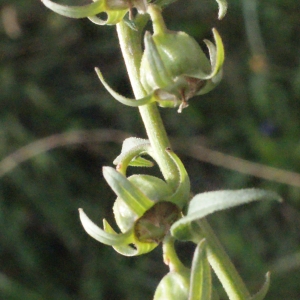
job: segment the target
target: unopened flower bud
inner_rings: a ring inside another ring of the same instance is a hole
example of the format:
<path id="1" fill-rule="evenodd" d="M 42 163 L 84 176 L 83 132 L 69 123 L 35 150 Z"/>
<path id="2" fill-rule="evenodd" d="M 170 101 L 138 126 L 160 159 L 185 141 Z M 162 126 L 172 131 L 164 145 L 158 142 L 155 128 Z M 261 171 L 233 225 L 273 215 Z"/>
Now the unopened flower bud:
<path id="1" fill-rule="evenodd" d="M 175 271 L 172 271 L 167 274 L 160 282 L 157 288 L 154 296 L 154 300 L 187 300 L 189 295 L 190 275 L 189 271 L 187 268 L 186 272 L 183 272 L 179 273 Z"/>
<path id="2" fill-rule="evenodd" d="M 215 28 L 213 31 L 217 47 L 209 41 L 205 41 L 210 51 L 210 61 L 206 56 L 196 41 L 186 33 L 167 30 L 161 14 L 160 8 L 154 5 L 149 5 L 148 10 L 153 23 L 153 36 L 147 31 L 145 35 L 145 50 L 141 62 L 140 73 L 141 83 L 148 94 L 162 90 L 182 101 L 181 109 L 187 106 L 186 101 L 191 97 L 209 92 L 221 80 L 221 69 L 224 58 L 224 51 L 222 42 L 220 37 Z"/>

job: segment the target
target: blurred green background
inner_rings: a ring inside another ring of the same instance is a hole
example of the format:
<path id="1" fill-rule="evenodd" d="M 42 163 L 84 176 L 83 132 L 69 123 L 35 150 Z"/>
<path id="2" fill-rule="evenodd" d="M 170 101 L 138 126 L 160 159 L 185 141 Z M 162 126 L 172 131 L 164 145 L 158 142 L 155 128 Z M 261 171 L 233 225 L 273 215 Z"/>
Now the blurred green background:
<path id="1" fill-rule="evenodd" d="M 101 169 L 103 165 L 110 165 L 120 150 L 122 140 L 130 133 L 136 136 L 145 137 L 143 125 L 136 109 L 123 106 L 112 99 L 98 81 L 93 68 L 99 66 L 107 79 L 121 94 L 132 95 L 122 60 L 114 27 L 99 27 L 86 20 L 74 20 L 61 17 L 43 7 L 41 1 L 1 0 L 0 7 L 0 171 L 0 300 L 68 299 L 77 300 L 151 299 L 157 284 L 167 270 L 162 261 L 160 248 L 145 256 L 130 258 L 120 256 L 109 247 L 98 243 L 85 234 L 79 221 L 77 208 L 82 207 L 92 219 L 100 225 L 104 217 L 113 223 L 112 208 L 115 196 L 103 179 Z M 284 197 L 284 203 L 257 203 L 213 215 L 209 219 L 241 274 L 254 293 L 260 286 L 268 269 L 272 271 L 272 283 L 267 299 L 300 299 L 300 182 L 300 104 L 300 2 L 296 0 L 229 0 L 229 12 L 222 22 L 217 21 L 217 4 L 212 0 L 180 0 L 165 9 L 166 21 L 170 29 L 186 31 L 204 46 L 203 39 L 212 37 L 211 28 L 216 26 L 222 35 L 226 49 L 226 60 L 223 80 L 217 89 L 207 95 L 190 100 L 190 106 L 180 114 L 170 108 L 162 111 L 167 130 L 191 177 L 194 192 L 251 187 L 260 187 L 276 191 Z M 189 263 L 193 250 L 191 244 L 178 244 L 178 250 L 183 260 Z M 232 156 L 263 165 L 248 165 L 234 160 Z M 289 171 L 294 173 L 267 170 L 264 165 Z M 32 142 L 36 143 L 15 153 L 19 149 Z M 81 4 L 85 1 L 70 1 L 65 3 Z M 261 178 L 266 171 L 270 180 Z M 205 148 L 194 148 L 199 144 Z M 233 171 L 238 168 L 244 173 Z M 221 156 L 220 152 L 231 156 Z"/>

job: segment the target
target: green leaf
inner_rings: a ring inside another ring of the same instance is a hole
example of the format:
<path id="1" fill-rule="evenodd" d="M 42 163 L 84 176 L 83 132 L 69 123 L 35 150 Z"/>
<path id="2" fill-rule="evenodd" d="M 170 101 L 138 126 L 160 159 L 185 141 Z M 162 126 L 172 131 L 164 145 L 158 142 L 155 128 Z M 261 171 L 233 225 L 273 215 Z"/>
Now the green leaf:
<path id="1" fill-rule="evenodd" d="M 265 277 L 266 277 L 265 283 L 264 284 L 261 289 L 260 289 L 258 293 L 251 297 L 251 300 L 263 300 L 265 297 L 269 289 L 270 285 L 270 272 L 268 272 Z"/>
<path id="2" fill-rule="evenodd" d="M 89 16 L 93 16 L 102 12 L 105 10 L 105 4 L 103 0 L 97 1 L 87 5 L 81 6 L 73 6 L 61 5 L 56 3 L 49 0 L 42 0 L 43 4 L 50 9 L 55 12 L 59 14 L 67 17 L 76 18 L 84 18 Z"/>
<path id="3" fill-rule="evenodd" d="M 153 204 L 153 202 L 123 175 L 121 173 L 110 167 L 103 167 L 103 175 L 107 182 L 115 193 L 119 197 L 129 206 L 131 210 L 139 216 L 139 217 L 143 215 L 145 211 L 149 209 Z"/>
<path id="4" fill-rule="evenodd" d="M 191 201 L 189 205 L 188 211 L 186 216 L 176 222 L 172 225 L 171 230 L 172 235 L 179 239 L 185 240 L 185 234 L 187 234 L 187 226 L 190 226 L 190 223 L 204 217 L 217 211 L 224 210 L 233 207 L 248 203 L 253 201 L 266 200 L 271 200 L 282 201 L 281 197 L 276 193 L 260 189 L 244 189 L 242 190 L 226 190 L 202 193 L 195 196 Z"/>
<path id="5" fill-rule="evenodd" d="M 80 219 L 82 224 L 86 232 L 92 237 L 98 241 L 104 244 L 112 246 L 113 245 L 120 245 L 127 242 L 130 238 L 130 235 L 132 235 L 132 232 L 130 232 L 122 234 L 112 233 L 108 233 L 102 229 L 97 226 L 96 224 L 91 221 L 81 208 L 79 209 Z M 104 222 L 106 222 L 105 219 Z"/>
<path id="6" fill-rule="evenodd" d="M 210 300 L 212 295 L 212 286 L 211 271 L 210 266 L 207 259 L 206 252 L 206 242 L 203 238 L 197 246 L 194 253 L 191 270 L 190 287 L 188 300 Z"/>

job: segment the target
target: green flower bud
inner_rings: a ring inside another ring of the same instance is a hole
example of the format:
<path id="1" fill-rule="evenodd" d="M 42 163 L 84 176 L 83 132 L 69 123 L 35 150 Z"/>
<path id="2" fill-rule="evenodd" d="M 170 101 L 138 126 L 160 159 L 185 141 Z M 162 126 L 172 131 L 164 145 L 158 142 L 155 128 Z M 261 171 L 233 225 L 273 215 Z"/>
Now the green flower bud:
<path id="1" fill-rule="evenodd" d="M 186 268 L 179 259 L 174 248 L 174 238 L 167 237 L 164 241 L 164 247 L 163 247 L 165 263 L 169 266 L 170 272 L 162 279 L 157 288 L 154 296 L 154 300 L 164 300 L 173 299 L 186 300 L 191 299 L 204 300 L 208 300 L 212 299 L 211 271 L 207 258 L 206 249 L 206 243 L 204 239 L 199 242 L 195 250 L 192 262 L 191 269 Z"/>
<path id="2" fill-rule="evenodd" d="M 82 209 L 79 210 L 82 224 L 87 233 L 95 239 L 102 243 L 113 246 L 116 251 L 123 255 L 130 256 L 140 255 L 152 251 L 164 238 L 168 234 L 173 223 L 181 217 L 181 211 L 189 200 L 190 182 L 185 169 L 180 160 L 170 148 L 165 149 L 178 168 L 177 181 L 177 185 L 175 189 L 162 179 L 148 175 L 134 175 L 128 178 L 126 176 L 126 171 L 128 166 L 133 164 L 139 166 L 149 165 L 150 161 L 142 159 L 141 155 L 147 154 L 153 157 L 153 153 L 149 141 L 135 138 L 129 138 L 124 141 L 121 153 L 114 162 L 117 166 L 116 169 L 109 167 L 103 167 L 103 175 L 105 179 L 117 196 L 113 209 L 116 222 L 122 232 L 118 234 L 108 223 L 104 218 L 103 223 L 103 230 L 89 219 Z"/>
<path id="3" fill-rule="evenodd" d="M 195 95 L 207 93 L 217 85 L 221 79 L 222 70 L 221 69 L 224 59 L 224 51 L 222 42 L 218 32 L 214 29 L 213 31 L 216 42 L 216 46 L 209 41 L 205 41 L 210 51 L 210 61 L 206 56 L 196 41 L 184 32 L 169 31 L 166 27 L 161 14 L 160 8 L 154 5 L 148 5 L 148 11 L 153 23 L 153 29 L 154 33 L 152 37 L 148 31 L 145 35 L 145 50 L 141 61 L 140 74 L 141 83 L 148 94 L 164 91 L 164 98 L 168 99 L 165 94 L 169 95 L 169 99 L 174 99 L 173 104 L 181 100 L 180 110 L 188 105 L 186 101 Z M 164 106 L 165 99 L 160 104 Z"/>
<path id="4" fill-rule="evenodd" d="M 162 279 L 157 288 L 154 296 L 154 300 L 187 300 L 189 295 L 190 274 L 188 269 L 184 272 L 179 273 L 175 271 L 170 272 Z"/>

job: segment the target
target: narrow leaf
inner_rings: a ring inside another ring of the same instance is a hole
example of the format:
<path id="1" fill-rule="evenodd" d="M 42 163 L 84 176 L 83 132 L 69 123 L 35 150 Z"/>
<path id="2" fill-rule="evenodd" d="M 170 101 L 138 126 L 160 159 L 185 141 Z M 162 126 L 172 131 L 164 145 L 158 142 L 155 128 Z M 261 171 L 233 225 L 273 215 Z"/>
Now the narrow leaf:
<path id="1" fill-rule="evenodd" d="M 206 243 L 203 239 L 197 246 L 194 253 L 191 270 L 190 288 L 188 300 L 210 300 L 212 295 L 212 286 L 211 271 L 210 266 L 207 259 L 206 252 Z"/>
<path id="2" fill-rule="evenodd" d="M 195 217 L 198 219 L 206 216 L 216 211 L 223 210 L 233 207 L 248 203 L 253 201 L 268 200 L 274 200 L 281 201 L 281 197 L 277 193 L 260 189 L 250 188 L 251 189 L 231 190 L 226 190 L 201 193 L 195 196 L 191 201 L 188 210 L 187 216 L 191 217 Z"/>
<path id="3" fill-rule="evenodd" d="M 183 238 L 183 235 L 181 233 L 186 231 L 186 226 L 189 226 L 190 223 L 194 221 L 202 218 L 217 211 L 223 210 L 244 204 L 254 201 L 265 200 L 271 200 L 282 201 L 281 197 L 276 193 L 260 189 L 245 189 L 241 190 L 228 190 L 209 192 L 199 194 L 194 197 L 191 201 L 189 205 L 188 211 L 186 216 L 174 223 L 171 228 L 171 233 L 178 238 Z"/>

